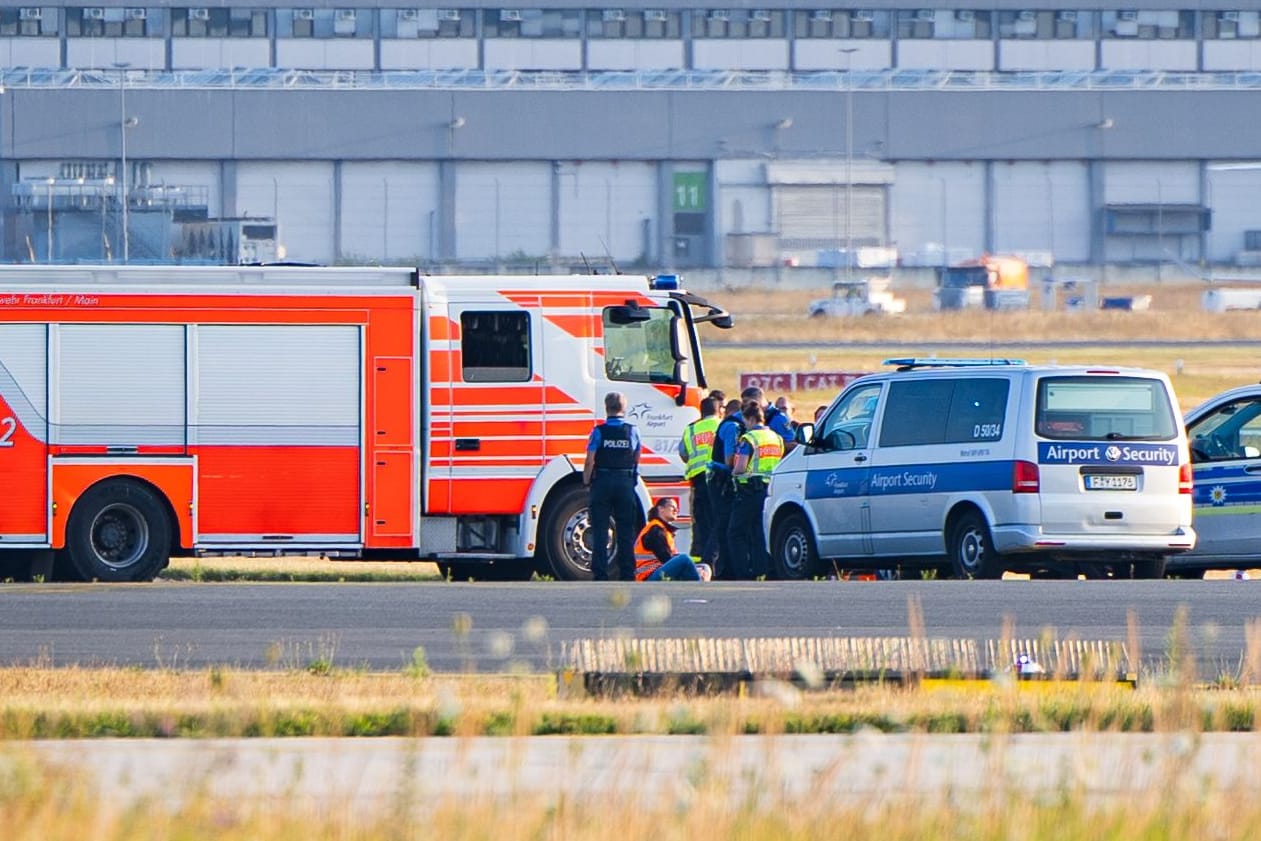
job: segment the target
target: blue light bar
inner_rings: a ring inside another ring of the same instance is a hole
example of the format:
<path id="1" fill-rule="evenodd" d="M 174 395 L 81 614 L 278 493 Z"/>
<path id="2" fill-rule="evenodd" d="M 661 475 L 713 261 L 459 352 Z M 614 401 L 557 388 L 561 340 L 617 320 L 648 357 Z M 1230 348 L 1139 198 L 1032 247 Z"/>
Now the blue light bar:
<path id="1" fill-rule="evenodd" d="M 896 366 L 902 369 L 925 368 L 984 367 L 1005 366 L 1019 366 L 1028 364 L 1024 360 L 1007 358 L 980 359 L 972 358 L 893 358 L 884 360 L 882 364 Z"/>
<path id="2" fill-rule="evenodd" d="M 680 289 L 680 277 L 676 274 L 659 274 L 651 279 L 650 284 L 650 288 L 656 290 L 676 290 Z"/>

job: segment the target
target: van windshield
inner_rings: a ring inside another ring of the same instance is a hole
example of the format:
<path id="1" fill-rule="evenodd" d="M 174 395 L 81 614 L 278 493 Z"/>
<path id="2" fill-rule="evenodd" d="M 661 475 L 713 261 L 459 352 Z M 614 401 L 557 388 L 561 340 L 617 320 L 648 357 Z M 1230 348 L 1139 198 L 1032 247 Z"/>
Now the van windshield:
<path id="1" fill-rule="evenodd" d="M 1039 381 L 1036 414 L 1036 432 L 1043 438 L 1066 440 L 1173 440 L 1177 434 L 1177 418 L 1167 389 L 1161 380 L 1140 377 L 1069 376 L 1043 378 Z"/>

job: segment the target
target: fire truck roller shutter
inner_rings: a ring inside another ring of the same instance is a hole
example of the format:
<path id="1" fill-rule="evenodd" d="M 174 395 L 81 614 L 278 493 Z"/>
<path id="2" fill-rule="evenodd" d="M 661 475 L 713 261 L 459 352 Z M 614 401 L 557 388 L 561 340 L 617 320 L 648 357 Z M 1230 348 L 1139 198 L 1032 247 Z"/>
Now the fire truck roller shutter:
<path id="1" fill-rule="evenodd" d="M 362 512 L 361 412 L 365 409 L 361 333 L 357 326 L 309 324 L 197 325 L 193 334 L 192 409 L 189 438 L 199 460 L 199 526 L 201 543 L 255 544 L 277 534 L 305 546 L 347 545 L 362 542 Z"/>

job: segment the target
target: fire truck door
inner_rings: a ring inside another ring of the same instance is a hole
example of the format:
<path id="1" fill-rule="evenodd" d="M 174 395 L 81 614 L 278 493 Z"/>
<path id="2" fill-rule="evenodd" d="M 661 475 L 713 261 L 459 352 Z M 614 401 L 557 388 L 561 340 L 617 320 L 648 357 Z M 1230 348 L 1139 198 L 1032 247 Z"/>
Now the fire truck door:
<path id="1" fill-rule="evenodd" d="M 544 450 L 544 389 L 541 365 L 541 348 L 536 347 L 538 304 L 517 300 L 511 303 L 461 303 L 450 306 L 450 319 L 459 326 L 458 350 L 451 378 L 449 439 L 442 443 L 435 432 L 434 448 L 448 457 L 450 466 L 449 506 L 443 513 L 509 513 L 520 511 L 529 485 L 537 474 Z M 433 413 L 440 412 L 435 388 Z M 437 497 L 433 496 L 430 508 L 436 513 Z"/>
<path id="2" fill-rule="evenodd" d="M 27 544 L 47 545 L 48 536 L 48 487 L 47 326 L 32 324 L 0 324 L 0 475 L 4 476 L 5 491 L 0 502 L 0 546 Z"/>

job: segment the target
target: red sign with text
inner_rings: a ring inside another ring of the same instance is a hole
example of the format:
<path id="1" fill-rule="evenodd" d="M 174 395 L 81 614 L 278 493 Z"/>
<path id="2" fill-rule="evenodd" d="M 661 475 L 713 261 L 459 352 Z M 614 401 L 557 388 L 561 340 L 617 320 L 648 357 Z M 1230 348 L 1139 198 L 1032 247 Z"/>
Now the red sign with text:
<path id="1" fill-rule="evenodd" d="M 760 387 L 769 399 L 779 393 L 823 390 L 840 391 L 851 381 L 869 372 L 817 371 L 805 371 L 803 372 L 742 372 L 739 376 L 740 391 L 751 386 Z"/>

